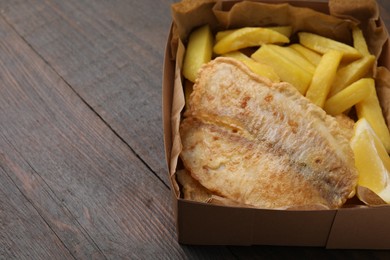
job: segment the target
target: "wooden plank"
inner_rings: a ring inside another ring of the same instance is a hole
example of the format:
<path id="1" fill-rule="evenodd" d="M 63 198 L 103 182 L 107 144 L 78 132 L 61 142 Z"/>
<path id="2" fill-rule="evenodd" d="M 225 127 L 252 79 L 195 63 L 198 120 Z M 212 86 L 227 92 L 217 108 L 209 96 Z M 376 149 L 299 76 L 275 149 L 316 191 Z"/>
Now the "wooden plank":
<path id="1" fill-rule="evenodd" d="M 36 210 L 20 192 L 4 170 L 0 168 L 0 259 L 73 259 L 72 255 L 56 235 L 40 216 Z"/>
<path id="2" fill-rule="evenodd" d="M 18 251 L 25 254 L 28 250 L 42 247 L 51 249 L 56 248 L 50 245 L 50 236 L 55 236 L 58 241 L 57 235 L 59 235 L 62 243 L 64 238 L 69 239 L 70 243 L 65 241 L 64 246 L 69 248 L 72 257 L 83 258 L 93 255 L 97 258 L 103 258 L 103 254 L 80 225 L 71 213 L 55 193 L 51 189 L 37 172 L 21 157 L 19 152 L 14 147 L 10 146 L 3 142 L 0 142 L 1 146 L 7 153 L 0 154 L 0 163 L 1 167 L 4 171 L 4 175 L 11 179 L 13 185 L 5 185 L 4 190 L 9 193 L 14 192 L 19 192 L 18 196 L 20 201 L 23 198 L 28 201 L 23 204 L 30 204 L 29 207 L 35 209 L 37 215 L 20 221 L 25 226 L 23 231 L 15 230 L 10 227 L 2 232 L 10 236 L 6 239 L 0 238 L 1 241 L 10 241 L 15 247 L 11 251 Z M 36 220 L 46 223 L 48 231 L 44 231 L 49 241 L 37 238 L 35 233 L 45 229 L 41 228 L 36 225 L 29 225 L 29 221 Z M 9 221 L 14 227 L 16 223 L 13 217 L 13 212 L 8 211 L 3 214 L 10 219 Z M 26 214 L 28 207 L 20 209 L 21 214 Z M 44 258 L 55 258 L 53 254 Z M 9 200 L 12 196 L 8 195 L 4 197 Z M 14 207 L 19 207 L 18 203 L 15 203 Z M 24 250 L 16 250 L 18 246 Z M 25 244 L 30 245 L 30 247 L 25 247 Z M 22 234 L 22 238 L 16 238 Z M 49 231 L 53 233 L 53 235 L 49 234 Z"/>
<path id="3" fill-rule="evenodd" d="M 163 183 L 152 175 L 149 170 L 129 148 L 80 98 L 31 48 L 18 37 L 4 21 L 0 19 L 0 113 L 0 150 L 3 155 L 0 162 L 2 168 L 16 185 L 3 187 L 8 195 L 16 186 L 37 211 L 40 217 L 40 221 L 44 221 L 75 257 L 116 258 L 120 257 L 159 256 L 169 258 L 181 258 L 185 252 L 177 243 L 175 237 L 175 226 L 171 206 L 171 192 Z M 5 227 L 6 238 L 13 237 L 13 242 L 24 235 L 11 228 Z M 12 212 L 4 212 L 6 219 L 12 218 Z M 35 232 L 38 226 L 27 227 L 28 231 Z M 33 242 L 33 238 L 26 237 L 27 242 Z"/>
<path id="4" fill-rule="evenodd" d="M 67 1 L 57 0 L 47 1 L 33 0 L 29 1 L 19 0 L 1 1 L 0 6 L 6 19 L 43 59 L 49 63 L 56 71 L 110 126 L 152 170 L 161 179 L 168 184 L 163 148 L 161 108 L 161 79 L 164 48 L 171 20 L 170 11 L 170 1 L 85 1 L 73 0 Z"/>
<path id="5" fill-rule="evenodd" d="M 14 211 L 2 211 L 2 216 L 10 220 L 11 225 L 3 227 L 1 243 L 21 250 L 20 255 L 29 255 L 28 248 L 24 248 L 25 244 L 32 245 L 38 253 L 46 248 L 57 249 L 49 243 L 43 245 L 36 243 L 34 234 L 46 231 L 35 223 L 45 222 L 52 232 L 47 238 L 55 236 L 75 258 L 122 258 L 145 257 L 183 258 L 187 252 L 176 243 L 175 228 L 172 213 L 170 190 L 159 180 L 150 171 L 129 148 L 72 89 L 14 30 L 0 17 L 0 155 L 1 174 L 6 174 L 14 185 L 1 184 L 1 193 L 5 195 L 5 201 L 10 200 L 10 195 L 19 190 L 20 195 L 13 195 L 18 199 L 25 198 L 27 206 L 19 208 L 19 215 L 30 216 L 31 207 L 37 212 L 30 222 L 24 223 L 25 229 L 11 228 L 19 222 L 12 220 Z M 199 250 L 200 255 L 215 252 L 223 256 L 231 256 L 227 248 L 215 249 Z M 55 255 L 49 250 L 46 255 Z"/>

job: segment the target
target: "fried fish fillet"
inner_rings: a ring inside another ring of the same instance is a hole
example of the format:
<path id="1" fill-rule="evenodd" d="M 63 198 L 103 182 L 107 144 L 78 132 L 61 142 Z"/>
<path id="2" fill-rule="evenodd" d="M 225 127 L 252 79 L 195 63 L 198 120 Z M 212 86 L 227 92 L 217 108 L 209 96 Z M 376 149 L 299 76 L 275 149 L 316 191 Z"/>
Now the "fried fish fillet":
<path id="1" fill-rule="evenodd" d="M 176 172 L 178 182 L 182 185 L 183 198 L 185 199 L 203 202 L 207 202 L 211 198 L 212 194 L 197 181 L 191 177 L 191 175 L 184 169 L 182 169 Z"/>
<path id="2" fill-rule="evenodd" d="M 357 172 L 355 168 L 353 154 L 345 132 L 335 119 L 305 98 L 289 83 L 275 83 L 254 74 L 243 64 L 230 58 L 217 58 L 204 66 L 201 70 L 189 101 L 189 107 L 180 126 L 182 145 L 181 158 L 185 167 L 200 184 L 215 194 L 244 204 L 266 208 L 278 208 L 307 205 L 320 205 L 330 208 L 340 207 L 354 193 L 357 182 Z"/>

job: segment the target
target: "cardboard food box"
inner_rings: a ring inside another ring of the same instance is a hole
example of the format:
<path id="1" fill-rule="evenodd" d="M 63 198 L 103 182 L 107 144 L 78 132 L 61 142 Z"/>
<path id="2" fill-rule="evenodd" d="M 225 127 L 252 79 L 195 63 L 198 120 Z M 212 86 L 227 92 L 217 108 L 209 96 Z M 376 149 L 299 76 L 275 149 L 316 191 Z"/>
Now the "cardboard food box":
<path id="1" fill-rule="evenodd" d="M 204 245 L 276 245 L 299 246 L 315 246 L 331 248 L 390 249 L 390 205 L 368 206 L 356 199 L 348 202 L 342 208 L 331 210 L 280 210 L 243 207 L 232 205 L 217 205 L 186 200 L 180 197 L 180 189 L 177 183 L 175 174 L 177 170 L 183 167 L 177 158 L 180 151 L 178 126 L 184 105 L 183 86 L 174 82 L 180 79 L 180 70 L 184 50 L 182 41 L 194 27 L 207 23 L 211 24 L 215 28 L 222 25 L 217 20 L 215 13 L 221 16 L 229 16 L 233 6 L 240 1 L 201 1 L 196 4 L 197 1 L 192 1 L 197 12 L 190 11 L 186 14 L 180 29 L 174 23 L 169 33 L 164 62 L 163 87 L 163 121 L 165 152 L 173 194 L 174 212 L 176 218 L 178 241 L 183 244 Z M 388 68 L 390 68 L 390 49 L 386 30 L 378 15 L 378 9 L 374 1 L 349 1 L 357 3 L 355 8 L 344 8 L 343 1 L 331 0 L 329 4 L 322 1 L 267 1 L 276 4 L 288 3 L 288 7 L 276 7 L 277 12 L 285 12 L 276 19 L 290 16 L 288 9 L 295 8 L 308 8 L 317 12 L 335 15 L 349 22 L 356 22 L 362 24 L 371 52 L 378 57 L 378 69 L 377 74 L 383 74 L 377 78 L 377 85 L 385 85 L 377 89 L 387 121 L 389 116 L 387 101 L 389 91 L 388 82 Z M 335 30 L 343 30 L 343 24 L 323 24 L 323 30 L 332 35 Z M 226 28 L 247 25 L 245 19 L 232 19 L 222 26 Z M 272 14 L 262 19 L 258 18 L 255 25 L 275 25 L 272 16 L 276 14 Z M 310 30 L 316 30 L 315 26 L 308 24 L 315 16 L 302 18 L 300 22 L 307 25 Z M 245 17 L 258 16 L 254 12 L 247 11 Z M 364 2 L 370 2 L 371 10 L 360 4 Z M 289 22 L 286 17 L 284 23 Z"/>

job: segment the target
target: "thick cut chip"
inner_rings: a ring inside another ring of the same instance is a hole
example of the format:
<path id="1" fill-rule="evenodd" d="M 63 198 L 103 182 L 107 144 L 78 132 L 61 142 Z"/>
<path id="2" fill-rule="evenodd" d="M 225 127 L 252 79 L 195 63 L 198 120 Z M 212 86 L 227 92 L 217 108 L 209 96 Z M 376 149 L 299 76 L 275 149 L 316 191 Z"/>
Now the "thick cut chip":
<path id="1" fill-rule="evenodd" d="M 357 81 L 330 98 L 325 102 L 324 109 L 328 114 L 332 115 L 336 115 L 340 114 L 349 109 L 356 104 L 360 102 L 370 94 L 371 90 L 369 86 L 373 84 L 374 80 L 370 78 L 364 78 Z"/>
<path id="2" fill-rule="evenodd" d="M 373 66 L 375 62 L 375 55 L 367 55 L 362 58 L 352 62 L 346 65 L 338 70 L 330 91 L 329 96 L 333 96 L 334 95 L 349 85 L 363 77 L 372 70 Z"/>
<path id="3" fill-rule="evenodd" d="M 369 123 L 385 147 L 388 153 L 390 153 L 390 133 L 385 121 L 376 91 L 374 80 L 369 84 L 370 92 L 368 96 L 360 102 L 356 104 L 356 109 L 359 120 L 361 118 L 365 118 Z"/>
<path id="4" fill-rule="evenodd" d="M 292 26 L 275 26 L 273 27 L 266 27 L 269 29 L 273 30 L 282 34 L 289 38 L 291 37 L 292 31 Z"/>
<path id="5" fill-rule="evenodd" d="M 236 30 L 219 40 L 214 46 L 213 51 L 217 54 L 222 54 L 233 51 L 249 47 L 260 46 L 264 44 L 273 43 L 289 43 L 289 38 L 282 34 L 274 30 L 260 27 L 244 27 Z"/>
<path id="6" fill-rule="evenodd" d="M 305 70 L 309 72 L 310 74 L 314 74 L 316 67 L 300 54 L 300 53 L 293 49 L 288 47 L 284 47 L 276 45 L 271 44 L 267 46 L 272 49 L 274 51 L 285 57 L 287 59 L 293 64 L 300 67 Z"/>
<path id="7" fill-rule="evenodd" d="M 226 57 L 230 57 L 238 60 L 242 62 L 246 65 L 255 73 L 261 76 L 269 78 L 271 81 L 276 82 L 280 82 L 280 79 L 278 75 L 273 68 L 267 65 L 260 63 L 249 57 L 239 51 L 232 51 L 234 52 L 230 52 L 223 55 L 222 56 Z"/>
<path id="8" fill-rule="evenodd" d="M 273 68 L 276 73 L 277 73 L 281 80 L 289 83 L 296 87 L 301 94 L 305 94 L 307 89 L 308 88 L 312 78 L 312 74 L 306 70 L 301 67 L 296 65 L 280 53 L 275 51 L 268 45 L 264 45 L 255 52 L 250 57 L 259 62 L 267 65 Z"/>
<path id="9" fill-rule="evenodd" d="M 267 29 L 273 30 L 284 35 L 289 38 L 291 38 L 290 37 L 292 33 L 292 27 L 290 26 L 277 26 L 273 27 L 263 27 Z M 217 32 L 215 38 L 216 42 L 220 41 L 223 38 L 239 29 L 229 29 L 231 30 L 226 30 Z"/>
<path id="10" fill-rule="evenodd" d="M 303 56 L 310 62 L 315 66 L 317 66 L 319 63 L 321 59 L 321 54 L 318 53 L 300 44 L 296 43 L 289 46 L 289 48 L 291 48 L 295 50 L 301 54 Z"/>
<path id="11" fill-rule="evenodd" d="M 305 46 L 317 52 L 324 54 L 330 50 L 334 50 L 339 51 L 343 53 L 343 59 L 350 60 L 361 58 L 362 54 L 354 48 L 348 45 L 341 42 L 315 34 L 306 32 L 299 32 L 298 35 L 300 43 Z"/>
<path id="12" fill-rule="evenodd" d="M 338 51 L 330 50 L 322 56 L 321 60 L 319 64 L 316 69 L 309 87 L 307 91 L 306 96 L 308 98 L 315 104 L 321 107 L 325 106 L 324 105 L 332 84 L 334 80 L 338 67 L 342 57 L 342 53 Z"/>
<path id="13" fill-rule="evenodd" d="M 228 30 L 218 31 L 215 36 L 215 41 L 216 43 L 222 39 L 223 38 L 227 36 L 237 30 L 238 29 L 232 29 Z"/>
<path id="14" fill-rule="evenodd" d="M 358 50 L 363 56 L 367 56 L 372 54 L 368 51 L 368 47 L 365 38 L 361 29 L 357 27 L 354 27 L 352 31 L 353 41 L 354 48 Z"/>
<path id="15" fill-rule="evenodd" d="M 302 96 L 294 87 L 287 83 L 274 83 L 253 73 L 241 63 L 231 58 L 217 58 L 202 68 L 190 99 L 190 108 L 186 113 L 180 127 L 180 132 L 182 143 L 181 159 L 192 176 L 213 193 L 239 203 L 267 208 L 279 208 L 308 205 L 323 205 L 329 208 L 339 208 L 349 196 L 353 196 L 357 180 L 352 151 L 344 131 L 334 118 Z"/>
<path id="16" fill-rule="evenodd" d="M 275 26 L 273 27 L 264 27 L 265 29 L 269 29 L 277 32 L 282 34 L 288 38 L 290 38 L 292 31 L 292 27 L 290 26 Z M 215 36 L 215 41 L 217 42 L 221 40 L 221 39 L 238 30 L 241 30 L 239 29 L 233 29 L 229 30 L 226 30 L 217 32 L 217 33 Z"/>
<path id="17" fill-rule="evenodd" d="M 213 36 L 210 28 L 207 24 L 199 28 L 198 28 L 191 33 L 189 39 L 187 46 L 183 63 L 183 76 L 192 82 L 195 82 L 199 68 L 205 63 L 209 62 L 212 58 Z"/>

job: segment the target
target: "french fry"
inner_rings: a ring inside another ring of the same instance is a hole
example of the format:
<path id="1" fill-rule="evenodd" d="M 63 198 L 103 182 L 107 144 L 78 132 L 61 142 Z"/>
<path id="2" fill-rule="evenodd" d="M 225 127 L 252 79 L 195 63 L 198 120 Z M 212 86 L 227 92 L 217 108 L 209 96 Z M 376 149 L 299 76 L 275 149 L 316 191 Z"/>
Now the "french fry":
<path id="1" fill-rule="evenodd" d="M 266 44 L 261 47 L 255 52 L 251 56 L 254 60 L 272 67 L 279 76 L 282 81 L 288 82 L 297 88 L 300 93 L 304 94 L 309 86 L 312 76 L 310 73 L 298 66 L 292 63 L 282 55 L 280 53 L 276 52 Z"/>
<path id="2" fill-rule="evenodd" d="M 217 54 L 222 54 L 233 51 L 241 49 L 248 47 L 259 46 L 269 43 L 289 43 L 289 38 L 282 34 L 273 30 L 265 28 L 257 27 L 245 27 L 240 29 L 235 30 L 219 40 L 214 46 L 213 51 Z"/>
<path id="3" fill-rule="evenodd" d="M 268 45 L 273 51 L 277 52 L 283 56 L 290 61 L 290 62 L 299 66 L 303 69 L 307 71 L 311 74 L 315 74 L 314 73 L 316 67 L 303 57 L 300 53 L 293 49 L 288 47 L 283 47 L 276 45 L 270 44 Z"/>
<path id="4" fill-rule="evenodd" d="M 357 27 L 354 27 L 352 31 L 353 41 L 354 48 L 358 50 L 363 56 L 367 56 L 372 54 L 369 52 L 367 44 L 363 34 L 362 30 Z"/>
<path id="5" fill-rule="evenodd" d="M 309 99 L 315 104 L 321 107 L 323 107 L 331 86 L 335 78 L 337 69 L 343 55 L 343 53 L 334 50 L 330 50 L 323 55 L 319 64 L 316 69 L 309 87 L 305 96 Z"/>
<path id="6" fill-rule="evenodd" d="M 375 82 L 373 81 L 369 84 L 370 92 L 368 96 L 360 102 L 356 104 L 356 111 L 359 119 L 364 118 L 367 120 L 385 147 L 388 153 L 390 153 L 390 134 L 383 115 L 377 95 L 375 87 Z"/>
<path id="7" fill-rule="evenodd" d="M 265 28 L 273 30 L 282 34 L 289 38 L 291 38 L 290 37 L 292 33 L 292 27 L 290 26 L 276 26 L 274 27 L 263 27 Z M 215 38 L 216 42 L 220 41 L 223 38 L 237 30 L 239 29 L 229 29 L 231 30 L 226 30 L 217 32 Z"/>
<path id="8" fill-rule="evenodd" d="M 222 39 L 223 38 L 237 30 L 239 29 L 231 29 L 229 30 L 218 31 L 215 36 L 215 43 L 216 43 Z"/>
<path id="9" fill-rule="evenodd" d="M 292 26 L 276 26 L 274 27 L 266 27 L 269 29 L 273 30 L 282 34 L 289 38 L 291 37 L 292 31 Z"/>
<path id="10" fill-rule="evenodd" d="M 324 110 L 329 114 L 334 116 L 342 113 L 346 111 L 359 102 L 360 102 L 370 94 L 371 90 L 369 86 L 372 84 L 373 80 L 372 78 L 362 78 L 347 87 L 330 98 L 325 101 Z"/>
<path id="11" fill-rule="evenodd" d="M 294 44 L 292 44 L 288 47 L 295 50 L 301 54 L 303 56 L 310 62 L 315 66 L 317 66 L 319 63 L 321 59 L 322 55 L 300 44 L 296 43 Z"/>
<path id="12" fill-rule="evenodd" d="M 352 62 L 338 70 L 336 76 L 335 80 L 330 90 L 329 97 L 333 96 L 347 86 L 359 79 L 366 76 L 367 73 L 372 69 L 375 62 L 375 56 L 371 55 L 367 55 L 362 58 Z"/>
<path id="13" fill-rule="evenodd" d="M 205 25 L 196 29 L 190 34 L 184 59 L 182 68 L 184 77 L 191 81 L 191 82 L 195 82 L 199 68 L 205 63 L 209 62 L 212 58 L 213 36 L 210 27 L 207 25 Z"/>
<path id="14" fill-rule="evenodd" d="M 305 32 L 299 32 L 298 35 L 300 43 L 308 48 L 320 53 L 324 54 L 330 50 L 335 50 L 343 53 L 343 60 L 355 60 L 362 57 L 362 54 L 354 48 L 346 44 L 316 34 Z"/>
<path id="15" fill-rule="evenodd" d="M 278 75 L 274 70 L 273 68 L 267 65 L 258 62 L 242 53 L 238 51 L 233 51 L 235 52 L 231 52 L 221 55 L 225 57 L 230 57 L 238 60 L 242 62 L 246 65 L 255 73 L 261 76 L 269 78 L 271 81 L 276 82 L 280 82 L 280 79 Z"/>

